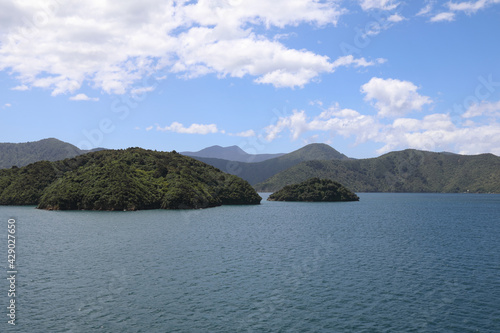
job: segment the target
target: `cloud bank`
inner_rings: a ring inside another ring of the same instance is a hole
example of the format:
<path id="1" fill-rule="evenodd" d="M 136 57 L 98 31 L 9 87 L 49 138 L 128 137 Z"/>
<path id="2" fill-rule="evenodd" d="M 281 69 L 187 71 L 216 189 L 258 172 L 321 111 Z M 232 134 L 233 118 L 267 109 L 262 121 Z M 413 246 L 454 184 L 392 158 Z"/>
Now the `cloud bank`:
<path id="1" fill-rule="evenodd" d="M 336 24 L 339 18 L 345 11 L 332 1 L 322 2 L 315 0 L 292 1 L 278 0 L 271 2 L 263 0 L 248 1 L 230 0 L 171 1 L 149 0 L 138 2 L 106 2 L 98 0 L 79 1 L 37 0 L 39 1 L 0 2 L 0 70 L 7 70 L 22 83 L 13 90 L 24 90 L 34 87 L 49 89 L 55 95 L 77 92 L 84 83 L 110 94 L 123 94 L 131 90 L 135 82 L 154 73 L 172 73 L 187 78 L 192 78 L 212 74 L 222 77 L 254 77 L 254 82 L 287 88 L 302 87 L 325 73 L 332 73 L 344 59 L 333 60 L 328 57 L 306 50 L 289 48 L 273 37 L 264 35 L 267 28 L 280 29 L 301 24 L 307 24 L 319 27 Z M 361 59 L 353 59 L 342 65 L 369 66 L 377 63 Z"/>
<path id="2" fill-rule="evenodd" d="M 421 110 L 425 105 L 433 103 L 429 97 L 418 94 L 416 85 L 411 82 L 392 79 L 381 79 L 375 77 L 361 87 L 361 92 L 365 94 L 365 99 L 379 112 L 375 115 L 364 115 L 355 110 L 340 108 L 338 104 L 323 110 L 320 114 L 312 117 L 303 110 L 294 110 L 292 114 L 280 117 L 275 123 L 264 128 L 262 139 L 272 141 L 280 137 L 282 133 L 288 132 L 292 141 L 302 138 L 306 134 L 311 135 L 318 139 L 320 134 L 332 137 L 340 136 L 346 138 L 353 138 L 356 145 L 368 142 L 375 142 L 383 145 L 376 152 L 380 154 L 399 149 L 410 148 L 432 151 L 451 151 L 463 154 L 476 154 L 488 151 L 500 156 L 500 101 L 494 102 L 484 102 L 470 106 L 460 117 L 464 122 L 460 125 L 456 124 L 449 113 L 437 113 L 426 115 L 421 119 L 405 117 L 409 112 Z M 314 105 L 322 106 L 322 102 L 314 101 Z M 323 142 L 328 138 L 323 137 Z"/>

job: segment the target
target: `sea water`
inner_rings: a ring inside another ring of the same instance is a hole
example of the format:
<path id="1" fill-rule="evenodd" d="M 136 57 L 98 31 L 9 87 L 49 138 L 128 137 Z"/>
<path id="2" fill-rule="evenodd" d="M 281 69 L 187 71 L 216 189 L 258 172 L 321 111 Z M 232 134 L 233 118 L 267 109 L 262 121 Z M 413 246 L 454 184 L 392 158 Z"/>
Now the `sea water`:
<path id="1" fill-rule="evenodd" d="M 188 211 L 88 212 L 82 211 L 61 212 L 37 210 L 32 207 L 0 207 L 3 275 L 7 277 L 7 220 L 12 217 L 16 222 L 16 326 L 8 324 L 8 282 L 5 278 L 0 286 L 0 332 L 386 332 L 500 332 L 500 195 L 452 194 L 361 194 L 359 202 L 337 203 L 298 203 L 262 201 L 259 206 L 230 206 Z"/>

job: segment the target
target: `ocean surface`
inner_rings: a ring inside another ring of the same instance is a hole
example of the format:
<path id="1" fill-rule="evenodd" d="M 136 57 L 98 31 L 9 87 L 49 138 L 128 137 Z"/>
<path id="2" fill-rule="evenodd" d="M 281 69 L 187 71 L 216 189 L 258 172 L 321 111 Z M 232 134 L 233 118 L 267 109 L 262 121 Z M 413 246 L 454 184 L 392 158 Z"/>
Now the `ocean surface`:
<path id="1" fill-rule="evenodd" d="M 500 332 L 500 195 L 452 194 L 361 194 L 359 202 L 337 203 L 294 203 L 262 201 L 260 206 L 231 206 L 189 211 L 87 212 L 82 211 L 66 212 L 43 211 L 28 207 L 0 207 L 0 236 L 3 277 L 7 276 L 7 219 L 16 219 L 16 326 L 8 325 L 8 281 L 4 277 L 0 285 L 0 332 L 334 332 Z"/>

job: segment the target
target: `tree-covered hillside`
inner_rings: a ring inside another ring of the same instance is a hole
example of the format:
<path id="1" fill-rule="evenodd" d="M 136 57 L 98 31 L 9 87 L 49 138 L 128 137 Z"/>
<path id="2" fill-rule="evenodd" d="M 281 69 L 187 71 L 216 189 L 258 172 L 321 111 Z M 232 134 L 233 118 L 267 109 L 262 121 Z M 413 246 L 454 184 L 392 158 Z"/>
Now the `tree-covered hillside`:
<path id="1" fill-rule="evenodd" d="M 355 192 L 432 192 L 455 193 L 467 192 L 476 193 L 500 193 L 500 157 L 490 154 L 469 156 L 445 153 L 434 153 L 408 149 L 398 152 L 392 152 L 376 158 L 355 160 L 306 161 L 275 175 L 264 182 L 254 186 L 258 191 L 267 192 L 273 192 L 287 185 L 297 183 L 315 177 L 330 179 L 338 181 Z"/>
<path id="2" fill-rule="evenodd" d="M 0 170 L 0 205 L 36 205 L 43 209 L 72 210 L 78 209 L 93 210 L 115 210 L 203 208 L 229 204 L 259 204 L 261 198 L 247 182 L 238 177 L 224 173 L 217 169 L 191 158 L 175 153 L 156 152 L 137 148 L 130 148 L 126 150 L 110 150 L 95 152 L 56 162 L 38 162 L 25 167 Z"/>

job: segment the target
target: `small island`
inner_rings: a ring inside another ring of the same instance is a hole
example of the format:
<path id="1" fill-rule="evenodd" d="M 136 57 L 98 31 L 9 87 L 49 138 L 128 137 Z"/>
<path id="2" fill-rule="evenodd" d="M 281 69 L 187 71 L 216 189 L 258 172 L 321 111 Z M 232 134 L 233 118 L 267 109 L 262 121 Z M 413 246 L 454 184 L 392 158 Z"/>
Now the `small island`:
<path id="1" fill-rule="evenodd" d="M 248 182 L 236 176 L 225 173 L 216 168 L 175 152 L 160 152 L 136 148 L 130 148 L 125 150 L 104 150 L 54 162 L 43 161 L 34 163 L 24 167 L 0 170 L 0 205 L 36 205 L 38 209 L 55 210 L 94 210 L 113 211 L 155 209 L 193 209 L 213 207 L 223 205 L 245 205 L 260 204 L 261 198 Z"/>
<path id="2" fill-rule="evenodd" d="M 339 183 L 335 181 L 327 179 L 312 178 L 299 184 L 288 185 L 276 192 L 270 195 L 267 200 L 272 201 L 294 201 L 317 202 L 327 202 L 350 201 L 359 201 L 359 197 Z"/>

